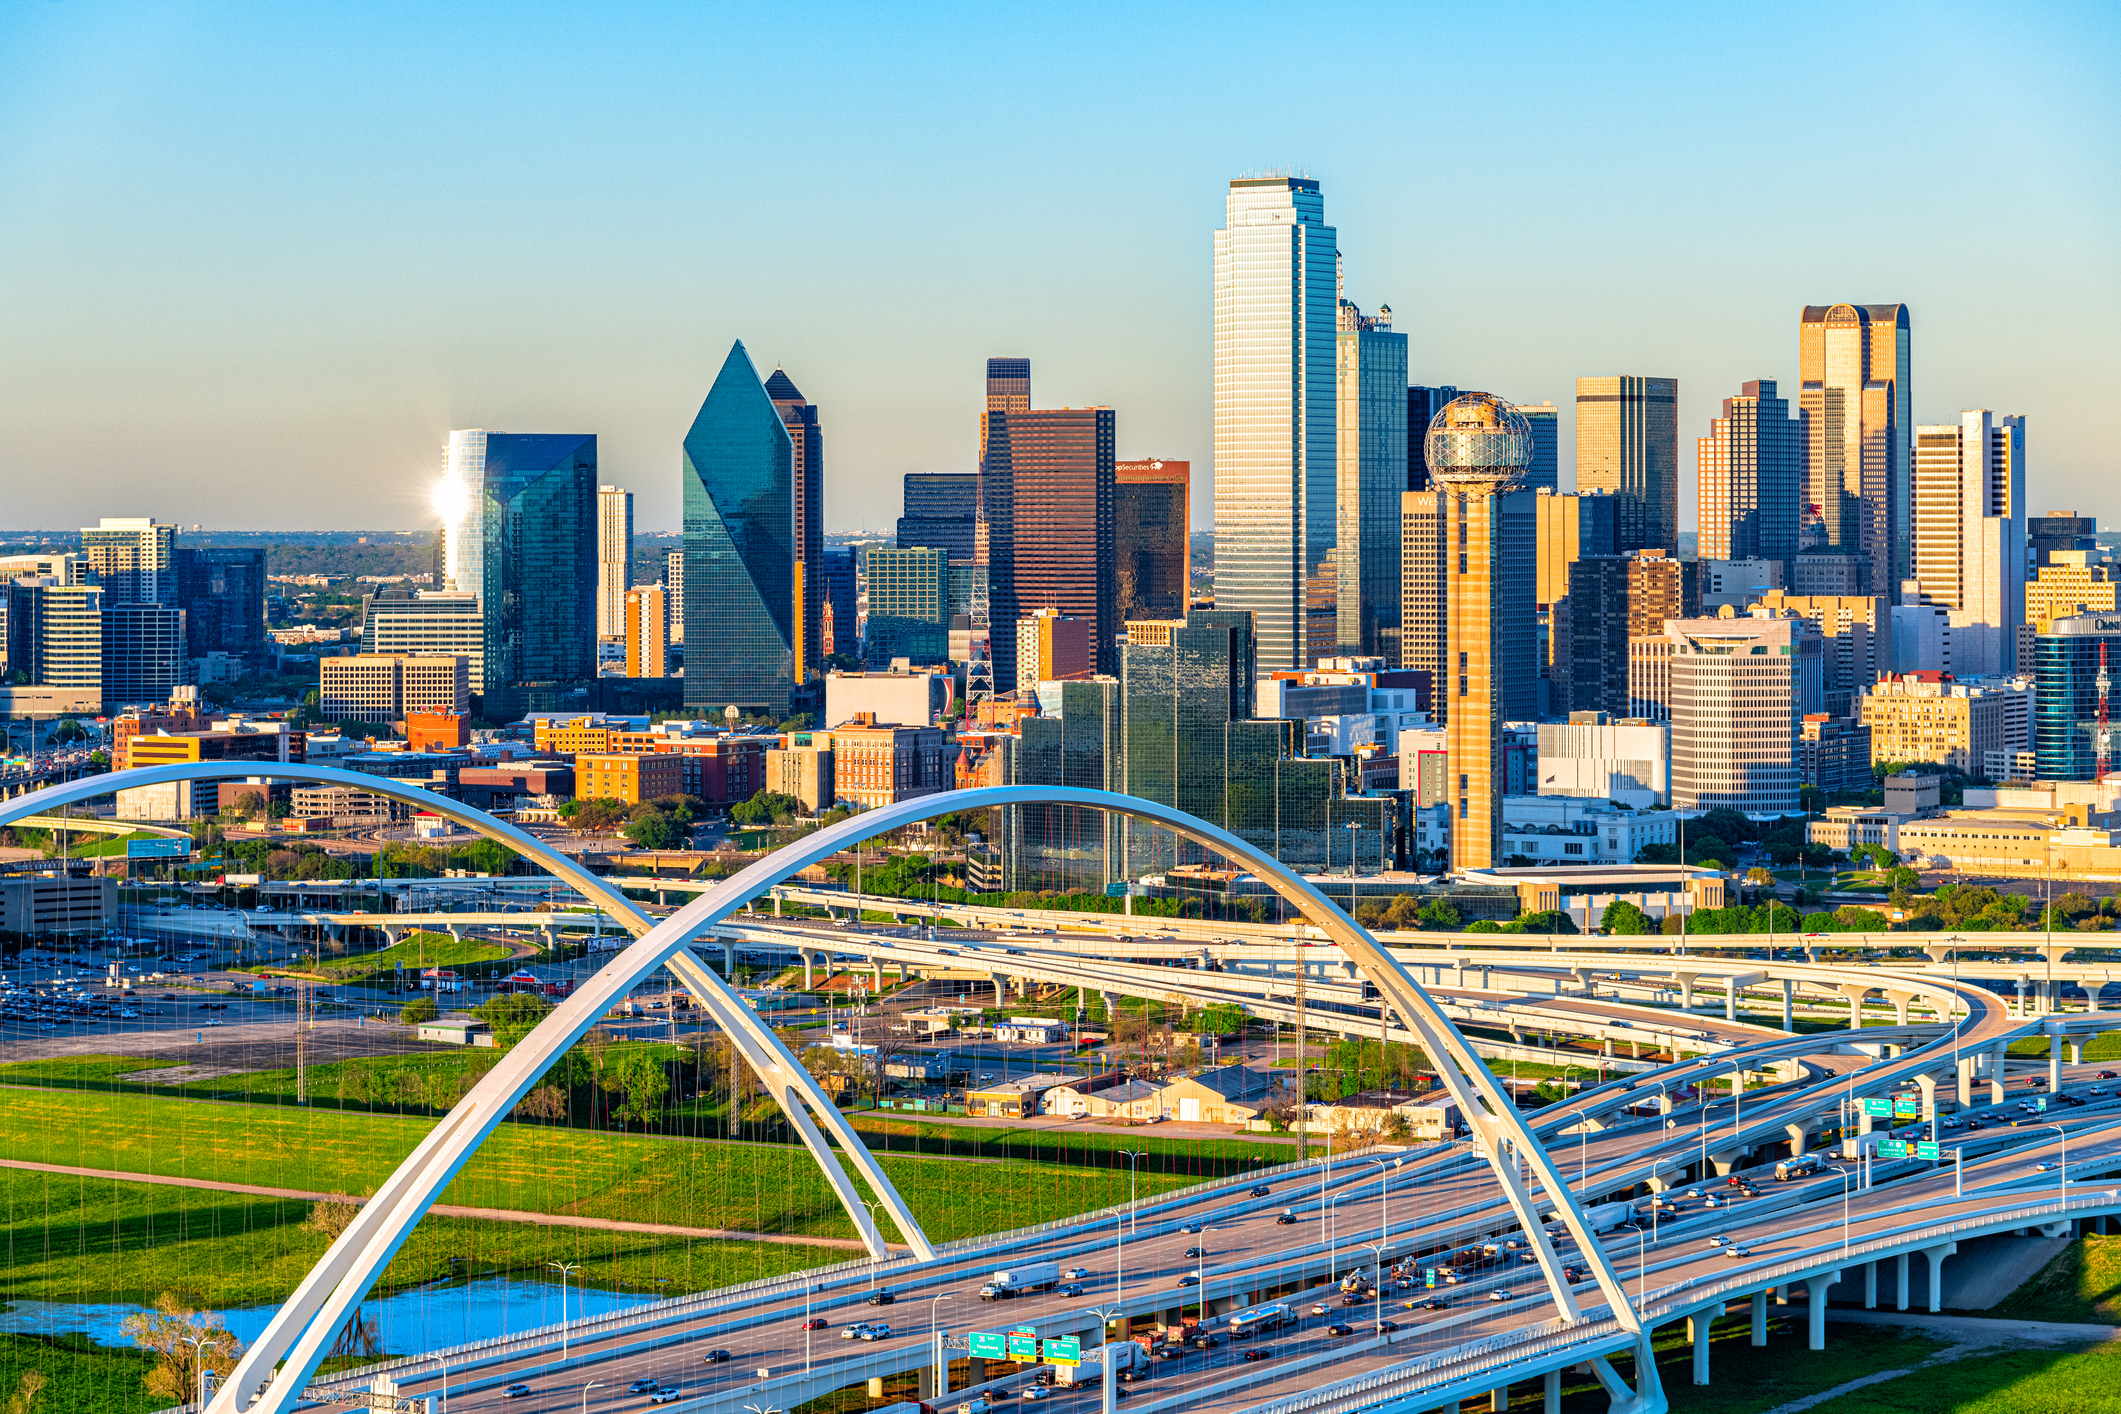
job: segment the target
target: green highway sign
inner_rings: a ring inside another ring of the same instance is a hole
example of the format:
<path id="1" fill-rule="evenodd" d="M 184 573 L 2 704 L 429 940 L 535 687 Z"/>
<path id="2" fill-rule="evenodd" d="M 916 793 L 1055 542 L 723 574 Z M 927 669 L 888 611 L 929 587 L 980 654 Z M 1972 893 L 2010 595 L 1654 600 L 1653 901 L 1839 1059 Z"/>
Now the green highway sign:
<path id="1" fill-rule="evenodd" d="M 1941 1161 L 1940 1147 L 1937 1143 L 1925 1142 L 1918 1142 L 1915 1147 L 1915 1158 L 1931 1161 Z"/>
<path id="2" fill-rule="evenodd" d="M 1877 1117 L 1889 1117 L 1892 1112 L 1892 1106 L 1889 1100 L 1881 1098 L 1865 1098 L 1862 1103 L 1866 1114 Z"/>
<path id="3" fill-rule="evenodd" d="M 971 1332 L 968 1337 L 969 1353 L 974 1358 L 986 1358 L 1001 1359 L 1007 1356 L 1007 1338 L 1000 1333 L 980 1332 Z"/>
<path id="4" fill-rule="evenodd" d="M 1920 1114 L 1919 1104 L 1914 1101 L 1904 1101 L 1896 1100 L 1893 1107 L 1893 1113 L 1895 1117 L 1914 1117 Z"/>
<path id="5" fill-rule="evenodd" d="M 1039 1342 L 1035 1334 L 1011 1332 L 1007 1338 L 1007 1358 L 1019 1361 L 1037 1362 Z"/>
<path id="6" fill-rule="evenodd" d="M 1044 1343 L 1044 1359 L 1048 1363 L 1079 1365 L 1081 1358 L 1080 1339 L 1075 1337 L 1049 1338 Z"/>
<path id="7" fill-rule="evenodd" d="M 1878 1145 L 1878 1154 L 1885 1158 L 1905 1158 L 1908 1154 L 1909 1145 L 1905 1141 L 1883 1140 Z"/>

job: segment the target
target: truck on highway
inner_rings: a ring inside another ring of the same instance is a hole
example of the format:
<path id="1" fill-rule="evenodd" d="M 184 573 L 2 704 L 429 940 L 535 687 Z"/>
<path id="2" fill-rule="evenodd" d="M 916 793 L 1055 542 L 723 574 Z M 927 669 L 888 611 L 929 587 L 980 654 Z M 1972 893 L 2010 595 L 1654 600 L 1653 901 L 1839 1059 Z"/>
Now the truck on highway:
<path id="1" fill-rule="evenodd" d="M 1228 1319 L 1228 1325 L 1233 1338 L 1238 1338 L 1255 1331 L 1272 1329 L 1282 1324 L 1291 1313 L 1286 1303 L 1269 1303 L 1251 1307 L 1232 1313 Z"/>
<path id="2" fill-rule="evenodd" d="M 1014 1266 L 996 1271 L 979 1292 L 980 1299 L 988 1301 L 1004 1299 L 1030 1291 L 1049 1290 L 1059 1282 L 1059 1266 L 1057 1261 Z"/>
<path id="3" fill-rule="evenodd" d="M 1625 1201 L 1590 1206 L 1584 1210 L 1586 1222 L 1594 1233 L 1605 1233 L 1628 1221 L 1631 1215 L 1631 1205 Z"/>

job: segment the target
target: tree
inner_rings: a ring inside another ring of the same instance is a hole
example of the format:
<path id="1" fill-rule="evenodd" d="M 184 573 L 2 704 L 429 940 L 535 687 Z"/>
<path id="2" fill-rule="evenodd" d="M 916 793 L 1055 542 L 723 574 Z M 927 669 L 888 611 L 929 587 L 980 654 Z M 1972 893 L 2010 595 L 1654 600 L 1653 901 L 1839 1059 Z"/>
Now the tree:
<path id="1" fill-rule="evenodd" d="M 408 1026 L 419 1026 L 434 1021 L 439 1015 L 438 1007 L 433 997 L 421 996 L 410 1001 L 401 1009 L 400 1018 L 401 1024 Z"/>
<path id="2" fill-rule="evenodd" d="M 1655 930 L 1655 925 L 1648 915 L 1634 903 L 1624 900 L 1615 900 L 1606 907 L 1601 918 L 1601 925 L 1608 934 L 1632 936 L 1652 934 Z"/>
<path id="3" fill-rule="evenodd" d="M 638 847 L 650 850 L 667 850 L 675 848 L 683 838 L 679 824 L 668 813 L 650 808 L 631 816 L 622 828 L 622 833 Z"/>
<path id="4" fill-rule="evenodd" d="M 266 798 L 254 789 L 239 792 L 230 806 L 224 807 L 223 813 L 230 814 L 240 819 L 253 819 L 266 810 Z"/>
<path id="5" fill-rule="evenodd" d="M 660 1114 L 663 1102 L 669 1091 L 669 1080 L 662 1061 L 644 1047 L 637 1047 L 622 1054 L 612 1068 L 608 1083 L 623 1091 L 623 1101 L 612 1109 L 611 1114 L 623 1122 L 645 1124 Z"/>
<path id="6" fill-rule="evenodd" d="M 301 1225 L 306 1230 L 321 1234 L 330 1240 L 336 1240 L 351 1224 L 359 1210 L 359 1203 L 349 1195 L 332 1194 L 315 1203 Z"/>
<path id="7" fill-rule="evenodd" d="M 795 817 L 801 811 L 801 801 L 792 796 L 762 789 L 749 799 L 732 806 L 729 812 L 731 820 L 742 825 L 756 827 Z"/>
<path id="8" fill-rule="evenodd" d="M 228 1331 L 217 1313 L 188 1309 L 172 1292 L 160 1295 L 151 1310 L 124 1318 L 120 1330 L 137 1345 L 158 1355 L 158 1362 L 145 1381 L 146 1392 L 175 1404 L 196 1400 L 202 1368 L 224 1378 L 233 1371 L 245 1347 L 243 1343 Z"/>
<path id="9" fill-rule="evenodd" d="M 1777 882 L 1772 872 L 1765 867 L 1755 866 L 1748 871 L 1744 882 L 1750 886 L 1773 889 Z"/>
<path id="10" fill-rule="evenodd" d="M 48 1379 L 41 1370 L 27 1370 L 22 1373 L 16 1391 L 7 1399 L 6 1414 L 32 1414 L 39 1396 L 48 1384 Z"/>
<path id="11" fill-rule="evenodd" d="M 552 1008 L 549 1002 L 533 993 L 513 992 L 496 995 L 474 1009 L 474 1013 L 487 1023 L 498 1047 L 512 1046 L 537 1025 Z"/>

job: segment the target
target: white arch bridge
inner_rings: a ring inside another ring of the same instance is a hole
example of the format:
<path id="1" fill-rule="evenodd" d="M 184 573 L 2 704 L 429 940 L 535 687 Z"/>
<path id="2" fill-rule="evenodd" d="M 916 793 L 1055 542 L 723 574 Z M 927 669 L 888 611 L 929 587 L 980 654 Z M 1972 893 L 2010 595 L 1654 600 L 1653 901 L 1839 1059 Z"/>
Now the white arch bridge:
<path id="1" fill-rule="evenodd" d="M 1566 1227 L 1604 1300 L 1600 1318 L 1629 1332 L 1638 1357 L 1632 1389 L 1601 1356 L 1595 1368 L 1621 1414 L 1653 1414 L 1666 1408 L 1644 1326 L 1619 1274 L 1600 1246 L 1566 1180 L 1510 1099 L 1434 1000 L 1398 961 L 1312 885 L 1238 837 L 1169 807 L 1105 791 L 1043 786 L 992 787 L 928 797 L 857 816 L 797 841 L 739 872 L 661 922 L 648 917 L 620 891 L 533 837 L 487 814 L 413 786 L 341 769 L 292 764 L 267 766 L 271 778 L 353 786 L 423 805 L 531 858 L 631 924 L 637 939 L 557 1007 L 447 1113 L 367 1203 L 272 1319 L 209 1405 L 210 1414 L 293 1410 L 335 1335 L 449 1181 L 551 1065 L 642 979 L 667 966 L 724 1030 L 799 1132 L 873 1255 L 886 1255 L 885 1241 L 818 1128 L 828 1128 L 920 1259 L 938 1255 L 890 1180 L 842 1115 L 778 1038 L 695 953 L 693 943 L 759 893 L 860 840 L 949 812 L 997 805 L 1064 804 L 1107 809 L 1162 826 L 1251 869 L 1330 937 L 1418 1038 L 1475 1134 L 1477 1148 L 1499 1180 L 1565 1324 L 1590 1320 L 1541 1220 L 1550 1213 Z M 45 810 L 128 787 L 259 774 L 259 763 L 199 763 L 135 769 L 35 791 L 0 807 L 0 827 Z"/>

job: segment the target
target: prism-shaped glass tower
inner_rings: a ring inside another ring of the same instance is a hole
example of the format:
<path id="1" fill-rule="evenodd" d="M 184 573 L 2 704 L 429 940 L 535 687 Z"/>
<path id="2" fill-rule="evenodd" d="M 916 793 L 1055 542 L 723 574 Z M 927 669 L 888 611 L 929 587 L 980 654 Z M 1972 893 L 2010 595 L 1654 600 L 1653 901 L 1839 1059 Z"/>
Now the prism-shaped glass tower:
<path id="1" fill-rule="evenodd" d="M 793 443 L 781 413 L 759 377 L 741 341 L 734 343 L 683 444 L 683 506 L 685 533 L 685 702 L 688 707 L 723 708 L 730 705 L 778 717 L 786 715 L 793 678 L 797 559 Z"/>

